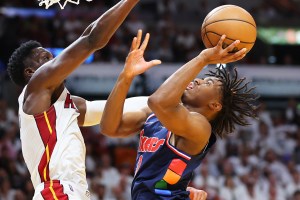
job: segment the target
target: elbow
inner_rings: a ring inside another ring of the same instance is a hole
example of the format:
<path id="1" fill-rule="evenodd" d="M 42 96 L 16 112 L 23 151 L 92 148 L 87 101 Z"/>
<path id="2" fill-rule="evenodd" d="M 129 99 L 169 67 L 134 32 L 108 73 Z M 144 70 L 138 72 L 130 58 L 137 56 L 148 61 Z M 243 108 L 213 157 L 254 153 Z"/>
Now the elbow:
<path id="1" fill-rule="evenodd" d="M 154 94 L 152 95 L 148 98 L 148 102 L 147 103 L 149 108 L 154 112 L 156 112 L 160 110 L 161 108 L 162 110 L 163 104 L 163 99 L 157 95 Z"/>
<path id="2" fill-rule="evenodd" d="M 105 34 L 98 33 L 98 35 L 96 35 L 92 33 L 91 34 L 86 37 L 88 37 L 89 45 L 90 45 L 92 49 L 97 50 L 104 48 L 106 46 L 110 39 L 107 35 L 106 37 Z"/>

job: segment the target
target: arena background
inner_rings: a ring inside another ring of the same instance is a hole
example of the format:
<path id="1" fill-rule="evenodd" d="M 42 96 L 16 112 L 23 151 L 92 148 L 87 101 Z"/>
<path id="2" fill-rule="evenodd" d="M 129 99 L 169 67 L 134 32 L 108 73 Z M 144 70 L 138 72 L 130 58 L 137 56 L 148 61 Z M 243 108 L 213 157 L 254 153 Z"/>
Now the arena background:
<path id="1" fill-rule="evenodd" d="M 68 79 L 67 84 L 72 93 L 91 99 L 106 99 L 124 63 L 132 38 L 139 28 L 151 33 L 151 39 L 145 57 L 149 59 L 157 58 L 162 60 L 163 64 L 136 78 L 128 96 L 149 95 L 173 72 L 185 62 L 197 55 L 204 47 L 200 35 L 200 28 L 203 20 L 208 12 L 219 5 L 230 4 L 238 5 L 249 11 L 257 21 L 258 37 L 253 49 L 241 62 L 227 65 L 230 69 L 237 66 L 241 76 L 245 76 L 254 82 L 261 97 L 259 101 L 261 105 L 257 112 L 259 120 L 251 121 L 252 125 L 246 128 L 238 128 L 236 132 L 229 137 L 218 141 L 214 148 L 207 156 L 204 162 L 195 172 L 193 180 L 189 185 L 208 191 L 208 200 L 300 200 L 300 45 L 300 0 L 253 0 L 249 1 L 225 0 L 141 0 L 105 48 L 97 52 Z M 0 153 L 0 200 L 31 199 L 34 192 L 27 169 L 22 158 L 19 135 L 17 112 L 17 100 L 20 90 L 10 82 L 6 72 L 6 64 L 11 53 L 21 43 L 30 39 L 37 40 L 56 55 L 79 36 L 88 24 L 117 2 L 116 0 L 101 0 L 90 2 L 83 1 L 77 6 L 69 3 L 63 11 L 56 4 L 47 10 L 38 6 L 37 0 L 1 0 L 0 5 Z M 86 168 L 92 199 L 117 200 L 130 200 L 130 188 L 138 140 L 138 136 L 126 139 L 110 139 L 99 134 L 98 126 L 82 129 L 87 149 Z"/>

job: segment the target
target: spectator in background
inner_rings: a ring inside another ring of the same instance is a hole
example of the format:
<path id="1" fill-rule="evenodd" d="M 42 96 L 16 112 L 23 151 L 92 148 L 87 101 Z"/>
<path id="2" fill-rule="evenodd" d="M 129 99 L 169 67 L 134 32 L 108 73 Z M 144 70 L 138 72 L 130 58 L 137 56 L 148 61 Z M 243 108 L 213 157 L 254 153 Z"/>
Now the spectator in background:
<path id="1" fill-rule="evenodd" d="M 105 194 L 104 198 L 107 199 L 114 199 L 113 188 L 117 187 L 120 181 L 120 174 L 116 168 L 112 166 L 111 159 L 110 155 L 105 153 L 101 155 L 101 177 L 99 181 L 105 186 Z"/>
<path id="2" fill-rule="evenodd" d="M 222 185 L 218 188 L 220 188 L 219 192 L 219 196 L 220 196 L 222 200 L 234 200 L 239 198 L 235 195 L 236 191 L 237 185 L 235 184 L 232 176 L 228 176 L 224 178 L 226 179 L 225 180 L 224 185 Z"/>
<path id="3" fill-rule="evenodd" d="M 287 182 L 286 189 L 286 196 L 287 198 L 291 198 L 295 192 L 300 191 L 300 175 L 299 170 L 298 172 L 295 168 L 291 173 L 292 175 L 292 179 L 288 184 Z"/>
<path id="4" fill-rule="evenodd" d="M 146 28 L 146 26 L 144 22 L 140 20 L 140 18 L 137 13 L 134 13 L 130 15 L 129 16 L 126 22 L 125 23 L 126 28 L 128 29 L 130 34 L 133 35 L 135 35 L 138 30 L 141 29 L 145 30 Z"/>
<path id="5" fill-rule="evenodd" d="M 288 121 L 288 123 L 294 124 L 298 124 L 296 125 L 300 126 L 300 109 L 298 105 L 299 105 L 297 101 L 295 100 L 297 99 L 291 98 L 290 98 L 288 102 L 288 106 L 287 106 L 285 111 L 285 115 Z"/>
<path id="6" fill-rule="evenodd" d="M 298 191 L 295 191 L 293 195 L 292 200 L 300 200 L 300 190 L 296 190 Z"/>
<path id="7" fill-rule="evenodd" d="M 132 170 L 132 166 L 129 164 L 123 163 L 125 164 L 122 164 L 119 171 L 120 175 L 119 183 L 118 183 L 116 187 L 113 188 L 113 192 L 115 197 L 119 200 L 127 200 L 131 199 L 131 184 L 133 180 L 133 176 L 131 174 Z"/>

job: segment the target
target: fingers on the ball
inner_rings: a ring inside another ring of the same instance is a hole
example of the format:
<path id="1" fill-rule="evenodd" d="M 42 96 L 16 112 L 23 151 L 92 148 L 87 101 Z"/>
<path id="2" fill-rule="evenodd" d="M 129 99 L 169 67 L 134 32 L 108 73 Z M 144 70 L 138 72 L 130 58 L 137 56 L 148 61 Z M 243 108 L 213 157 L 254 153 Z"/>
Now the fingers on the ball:
<path id="1" fill-rule="evenodd" d="M 229 45 L 226 49 L 228 53 L 233 51 L 237 46 L 240 42 L 241 41 L 237 40 L 235 41 Z"/>
<path id="2" fill-rule="evenodd" d="M 222 35 L 218 43 L 218 46 L 221 47 L 223 46 L 223 43 L 226 37 L 226 35 Z"/>
<path id="3" fill-rule="evenodd" d="M 147 33 L 143 42 L 140 48 L 143 52 L 145 50 L 147 46 L 149 41 L 150 35 L 151 34 Z"/>

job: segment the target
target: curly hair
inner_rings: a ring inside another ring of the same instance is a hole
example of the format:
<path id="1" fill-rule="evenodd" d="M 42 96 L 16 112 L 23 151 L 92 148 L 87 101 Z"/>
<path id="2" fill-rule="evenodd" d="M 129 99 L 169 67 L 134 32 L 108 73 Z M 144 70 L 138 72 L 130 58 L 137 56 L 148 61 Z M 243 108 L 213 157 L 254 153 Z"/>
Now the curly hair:
<path id="1" fill-rule="evenodd" d="M 255 106 L 257 102 L 256 101 L 260 96 L 254 93 L 255 87 L 248 88 L 249 82 L 245 82 L 245 78 L 238 79 L 238 73 L 235 67 L 232 77 L 228 70 L 224 68 L 217 68 L 216 71 L 209 71 L 208 76 L 213 76 L 218 78 L 222 83 L 222 90 L 221 94 L 222 108 L 215 119 L 211 123 L 213 132 L 221 137 L 227 134 L 232 133 L 235 129 L 235 125 L 239 125 L 244 126 L 250 125 L 246 119 L 247 117 L 256 118 L 255 112 L 254 112 L 257 107 Z"/>
<path id="2" fill-rule="evenodd" d="M 8 63 L 7 70 L 10 77 L 12 81 L 16 84 L 20 86 L 24 86 L 26 85 L 26 81 L 24 75 L 23 76 L 25 64 L 24 63 L 25 59 L 29 56 L 33 49 L 38 48 L 36 47 L 41 47 L 41 45 L 40 43 L 36 41 L 31 40 L 27 42 L 21 44 L 21 46 L 14 51 L 11 56 Z"/>

